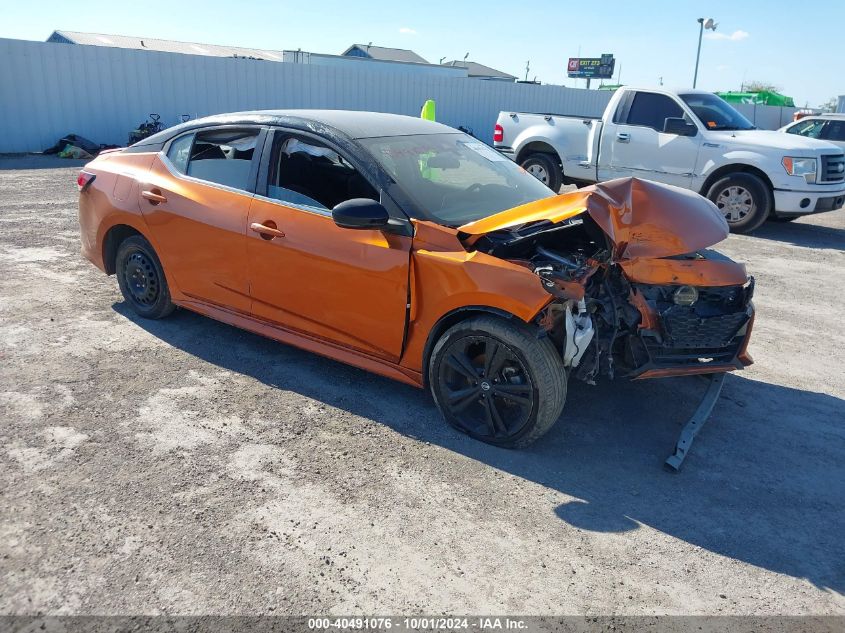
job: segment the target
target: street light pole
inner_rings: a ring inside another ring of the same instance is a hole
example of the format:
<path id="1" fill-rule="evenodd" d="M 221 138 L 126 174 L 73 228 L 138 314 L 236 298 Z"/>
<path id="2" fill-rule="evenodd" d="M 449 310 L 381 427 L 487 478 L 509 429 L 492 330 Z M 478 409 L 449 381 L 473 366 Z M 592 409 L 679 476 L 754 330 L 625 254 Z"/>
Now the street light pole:
<path id="1" fill-rule="evenodd" d="M 704 18 L 698 18 L 698 22 L 700 25 L 700 32 L 699 34 L 697 51 L 695 67 L 693 85 L 693 89 L 695 89 L 697 84 L 697 77 L 699 65 L 701 47 L 704 27 Z"/>
<path id="2" fill-rule="evenodd" d="M 693 83 L 693 89 L 695 89 L 697 84 L 697 76 L 698 72 L 703 32 L 705 28 L 716 31 L 717 25 L 712 18 L 698 18 L 697 21 L 700 25 L 700 31 L 699 35 Z"/>

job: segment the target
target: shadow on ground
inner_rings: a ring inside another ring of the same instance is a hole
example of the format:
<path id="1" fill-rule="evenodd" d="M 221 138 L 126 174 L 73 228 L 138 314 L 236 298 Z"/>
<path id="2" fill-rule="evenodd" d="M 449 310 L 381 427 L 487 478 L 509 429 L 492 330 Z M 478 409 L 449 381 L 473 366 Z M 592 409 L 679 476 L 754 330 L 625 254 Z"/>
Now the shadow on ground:
<path id="1" fill-rule="evenodd" d="M 754 237 L 783 242 L 802 247 L 828 249 L 845 251 L 845 229 L 805 223 L 799 221 L 781 222 L 770 221 L 765 223 L 753 233 Z"/>
<path id="2" fill-rule="evenodd" d="M 700 434 L 680 475 L 662 471 L 662 462 L 671 451 L 680 428 L 702 397 L 706 384 L 695 378 L 603 383 L 593 387 L 573 381 L 563 417 L 550 433 L 525 451 L 509 451 L 480 444 L 450 429 L 440 418 L 428 393 L 271 341 L 182 310 L 163 322 L 137 319 L 123 303 L 113 309 L 163 341 L 212 364 L 373 420 L 405 435 L 435 444 L 576 498 L 554 510 L 561 520 L 588 531 L 625 533 L 646 526 L 712 552 L 776 572 L 808 580 L 820 587 L 845 592 L 845 546 L 840 531 L 845 522 L 845 465 L 842 456 L 845 401 L 824 394 L 798 390 L 730 375 L 710 422 Z"/>

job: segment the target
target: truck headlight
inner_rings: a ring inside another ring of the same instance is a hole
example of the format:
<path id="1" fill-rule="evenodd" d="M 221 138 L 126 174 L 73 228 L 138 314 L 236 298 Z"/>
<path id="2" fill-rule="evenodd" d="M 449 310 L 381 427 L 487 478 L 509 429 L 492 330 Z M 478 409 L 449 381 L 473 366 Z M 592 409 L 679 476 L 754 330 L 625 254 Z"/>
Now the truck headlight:
<path id="1" fill-rule="evenodd" d="M 808 184 L 815 183 L 817 170 L 817 160 L 814 158 L 805 158 L 791 157 L 787 156 L 782 158 L 782 163 L 787 173 L 792 176 L 803 176 L 805 180 Z"/>

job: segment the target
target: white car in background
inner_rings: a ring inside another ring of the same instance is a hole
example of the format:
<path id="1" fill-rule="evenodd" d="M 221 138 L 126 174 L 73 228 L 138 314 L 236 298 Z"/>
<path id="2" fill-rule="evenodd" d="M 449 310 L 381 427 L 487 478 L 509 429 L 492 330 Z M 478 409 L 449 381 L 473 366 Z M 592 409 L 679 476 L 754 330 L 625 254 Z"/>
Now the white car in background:
<path id="1" fill-rule="evenodd" d="M 795 122 L 780 128 L 780 132 L 827 141 L 845 149 L 845 113 L 837 113 L 806 116 Z"/>

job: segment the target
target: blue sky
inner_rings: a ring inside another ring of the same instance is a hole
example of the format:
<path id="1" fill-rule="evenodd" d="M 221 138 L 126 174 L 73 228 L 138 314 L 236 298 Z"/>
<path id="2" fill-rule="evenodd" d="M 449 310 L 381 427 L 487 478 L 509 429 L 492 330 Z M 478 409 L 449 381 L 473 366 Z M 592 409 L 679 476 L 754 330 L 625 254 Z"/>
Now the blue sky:
<path id="1" fill-rule="evenodd" d="M 35 0 L 28 2 L 17 0 L 0 3 L 0 37 L 43 40 L 55 29 L 121 34 L 273 49 L 293 49 L 338 54 L 354 42 L 413 49 L 431 62 L 464 57 L 524 77 L 526 59 L 531 61 L 530 77 L 548 83 L 575 86 L 565 73 L 567 57 L 615 54 L 622 82 L 631 85 L 655 85 L 662 79 L 666 87 L 689 87 L 692 82 L 698 33 L 697 17 L 714 17 L 719 24 L 716 33 L 708 33 L 703 43 L 698 87 L 710 90 L 738 89 L 743 81 L 760 80 L 776 84 L 798 104 L 816 106 L 835 95 L 845 94 L 845 74 L 842 64 L 845 41 L 845 1 L 821 0 L 803 5 L 792 0 L 672 1 L 659 0 L 582 2 L 551 0 L 537 4 L 493 0 L 470 2 L 431 0 L 315 1 L 247 0 L 235 1 L 157 0 Z"/>

